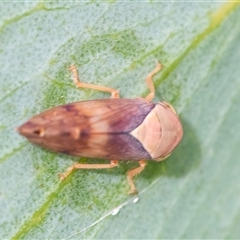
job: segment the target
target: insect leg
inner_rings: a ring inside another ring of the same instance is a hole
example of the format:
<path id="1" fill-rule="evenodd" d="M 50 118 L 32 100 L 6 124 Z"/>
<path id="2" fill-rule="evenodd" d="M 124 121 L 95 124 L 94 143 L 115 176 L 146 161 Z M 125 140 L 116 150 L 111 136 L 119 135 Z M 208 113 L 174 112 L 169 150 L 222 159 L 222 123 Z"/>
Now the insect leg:
<path id="1" fill-rule="evenodd" d="M 133 177 L 138 174 L 145 168 L 146 164 L 147 163 L 143 160 L 139 161 L 139 164 L 140 166 L 131 170 L 130 169 L 127 173 L 127 179 L 130 186 L 130 189 L 129 194 L 133 194 L 137 193 L 137 191 L 135 185 L 133 181 Z"/>
<path id="2" fill-rule="evenodd" d="M 155 90 L 152 78 L 156 73 L 160 71 L 162 67 L 161 63 L 157 62 L 157 66 L 149 73 L 146 79 L 147 84 L 149 89 L 150 89 L 150 92 L 145 98 L 146 101 L 151 102 L 154 97 L 155 93 Z"/>
<path id="3" fill-rule="evenodd" d="M 58 175 L 62 181 L 63 180 L 74 170 L 77 169 L 104 169 L 113 168 L 117 166 L 118 166 L 118 161 L 116 160 L 111 160 L 110 164 L 82 164 L 76 163 L 67 169 L 66 172 L 58 174 Z"/>
<path id="4" fill-rule="evenodd" d="M 73 80 L 75 84 L 78 88 L 87 88 L 101 91 L 106 92 L 110 92 L 111 94 L 111 98 L 119 98 L 119 94 L 118 90 L 112 88 L 101 86 L 100 86 L 93 84 L 84 83 L 80 82 L 78 75 L 78 73 L 77 69 L 75 65 L 71 65 L 68 69 L 69 70 L 72 72 L 73 76 Z"/>

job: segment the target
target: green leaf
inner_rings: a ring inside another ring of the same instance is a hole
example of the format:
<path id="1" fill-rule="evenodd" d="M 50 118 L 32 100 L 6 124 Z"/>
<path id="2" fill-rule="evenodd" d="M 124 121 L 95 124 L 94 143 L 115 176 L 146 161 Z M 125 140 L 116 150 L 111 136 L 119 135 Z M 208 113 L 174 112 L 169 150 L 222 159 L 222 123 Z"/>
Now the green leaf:
<path id="1" fill-rule="evenodd" d="M 240 160 L 240 134 L 239 130 L 240 114 L 240 30 L 239 26 L 240 8 L 237 2 L 113 2 L 41 2 L 34 1 L 17 3 L 10 2 L 0 3 L 0 155 L 0 239 L 26 239 L 141 238 L 168 239 L 193 238 L 240 238 L 240 205 Z M 82 81 L 119 89 L 122 97 L 129 98 L 144 97 L 148 92 L 144 80 L 146 76 L 154 67 L 158 59 L 165 67 L 154 79 L 156 90 L 155 101 L 163 100 L 171 103 L 180 114 L 184 129 L 184 139 L 168 160 L 158 163 L 149 161 L 145 171 L 136 178 L 135 182 L 139 191 L 139 199 L 127 195 L 128 187 L 125 175 L 126 171 L 137 164 L 122 163 L 119 168 L 107 170 L 77 170 L 61 183 L 56 174 L 64 171 L 76 161 L 87 162 L 107 162 L 103 160 L 80 159 L 50 152 L 33 145 L 17 134 L 13 129 L 32 116 L 51 107 L 74 101 L 110 97 L 108 94 L 85 89 L 81 90 L 75 88 L 67 68 L 72 62 L 77 65 Z"/>

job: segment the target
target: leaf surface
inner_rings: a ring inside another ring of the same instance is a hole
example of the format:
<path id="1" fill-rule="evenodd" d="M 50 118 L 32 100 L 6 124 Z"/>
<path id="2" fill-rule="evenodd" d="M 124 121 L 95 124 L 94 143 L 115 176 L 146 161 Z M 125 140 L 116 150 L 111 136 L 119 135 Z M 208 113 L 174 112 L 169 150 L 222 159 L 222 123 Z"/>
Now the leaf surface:
<path id="1" fill-rule="evenodd" d="M 177 2 L 173 3 L 135 2 L 104 2 L 98 3 L 60 2 L 56 3 L 40 2 L 11 3 L 0 3 L 0 134 L 1 138 L 0 151 L 0 239 L 30 239 L 137 238 L 141 239 L 186 238 L 239 238 L 240 206 L 239 163 L 240 147 L 240 103 L 240 30 L 239 26 L 240 10 L 239 3 L 229 2 Z M 61 183 L 56 175 L 64 171 L 76 161 L 92 163 L 107 161 L 92 159 L 80 159 L 50 152 L 33 145 L 17 134 L 13 129 L 34 115 L 51 107 L 70 102 L 100 98 L 108 98 L 109 94 L 88 90 L 77 90 L 72 82 L 67 67 L 73 63 L 77 65 L 82 81 L 111 87 L 119 89 L 121 96 L 127 98 L 144 97 L 148 92 L 144 80 L 146 76 L 154 67 L 158 59 L 164 66 L 163 70 L 153 78 L 156 89 L 155 101 L 163 100 L 171 103 L 177 110 L 182 120 L 184 129 L 184 138 L 179 146 L 167 160 L 159 163 L 149 162 L 144 172 L 135 179 L 139 194 L 139 199 L 127 196 L 128 186 L 125 176 L 126 171 L 137 164 L 121 164 L 119 168 L 108 170 L 77 170 Z"/>

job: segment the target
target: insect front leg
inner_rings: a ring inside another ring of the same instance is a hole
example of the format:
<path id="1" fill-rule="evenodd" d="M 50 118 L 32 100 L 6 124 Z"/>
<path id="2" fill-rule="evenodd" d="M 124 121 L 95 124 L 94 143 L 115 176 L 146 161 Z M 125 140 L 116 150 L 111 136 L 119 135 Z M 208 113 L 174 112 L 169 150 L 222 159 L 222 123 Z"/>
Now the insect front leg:
<path id="1" fill-rule="evenodd" d="M 145 97 L 145 99 L 147 102 L 151 102 L 154 97 L 155 93 L 155 90 L 152 78 L 153 78 L 154 75 L 161 70 L 162 66 L 161 63 L 157 62 L 157 66 L 149 73 L 146 79 L 147 84 L 149 89 L 150 89 L 150 93 Z"/>
<path id="2" fill-rule="evenodd" d="M 63 180 L 74 170 L 77 169 L 106 169 L 113 168 L 117 166 L 118 166 L 118 161 L 116 160 L 111 160 L 110 164 L 84 164 L 76 163 L 67 169 L 66 172 L 58 174 L 58 175 L 62 181 Z"/>
<path id="3" fill-rule="evenodd" d="M 87 88 L 101 91 L 106 92 L 110 92 L 111 94 L 111 98 L 119 98 L 119 94 L 118 90 L 111 88 L 103 86 L 99 86 L 94 84 L 83 83 L 79 80 L 78 73 L 77 69 L 75 65 L 71 65 L 68 69 L 69 70 L 72 72 L 73 76 L 73 80 L 75 84 L 78 88 Z"/>
<path id="4" fill-rule="evenodd" d="M 131 170 L 130 169 L 127 173 L 127 179 L 130 186 L 130 189 L 129 194 L 133 194 L 137 193 L 137 190 L 133 181 L 133 177 L 138 174 L 142 172 L 142 171 L 145 167 L 146 166 L 146 162 L 143 160 L 139 161 L 139 163 L 140 166 Z"/>

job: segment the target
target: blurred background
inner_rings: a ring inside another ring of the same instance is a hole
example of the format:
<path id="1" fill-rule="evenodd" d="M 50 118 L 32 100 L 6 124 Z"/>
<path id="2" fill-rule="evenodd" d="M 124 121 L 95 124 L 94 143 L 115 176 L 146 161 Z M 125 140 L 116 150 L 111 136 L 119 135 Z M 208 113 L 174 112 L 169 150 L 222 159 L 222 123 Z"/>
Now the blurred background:
<path id="1" fill-rule="evenodd" d="M 30 2 L 0 2 L 0 193 L 0 239 L 50 239 L 117 238 L 154 239 L 167 238 L 171 239 L 190 238 L 213 239 L 240 238 L 240 160 L 240 103 L 240 2 L 220 1 L 192 2 L 123 2 L 119 1 L 99 2 L 61 2 L 34 1 Z M 181 143 L 167 160 L 159 163 L 149 161 L 145 171 L 135 178 L 135 182 L 139 192 L 139 196 L 127 196 L 128 186 L 125 172 L 137 164 L 133 162 L 121 164 L 119 168 L 106 170 L 77 170 L 61 183 L 56 175 L 64 171 L 75 162 L 102 163 L 107 161 L 93 159 L 79 158 L 53 153 L 33 145 L 17 134 L 14 129 L 32 116 L 51 107 L 70 102 L 100 98 L 108 98 L 109 94 L 86 89 L 82 90 L 76 89 L 66 68 L 74 62 L 77 67 L 82 81 L 111 87 L 119 89 L 121 97 L 130 98 L 145 97 L 148 92 L 145 81 L 146 76 L 155 66 L 157 60 L 163 64 L 163 70 L 153 78 L 156 89 L 155 102 L 162 100 L 169 102 L 176 108 L 182 120 L 184 129 L 184 137 Z"/>

